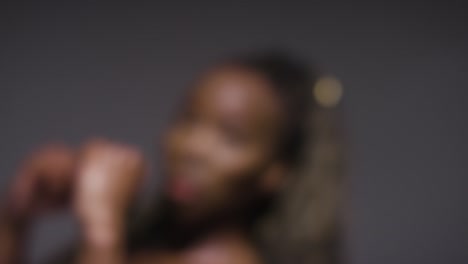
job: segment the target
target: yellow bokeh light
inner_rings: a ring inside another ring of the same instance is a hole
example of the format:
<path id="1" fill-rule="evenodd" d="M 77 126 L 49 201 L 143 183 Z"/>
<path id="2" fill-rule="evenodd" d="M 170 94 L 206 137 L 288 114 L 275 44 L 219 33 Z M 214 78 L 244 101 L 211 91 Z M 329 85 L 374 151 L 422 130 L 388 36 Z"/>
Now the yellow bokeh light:
<path id="1" fill-rule="evenodd" d="M 313 89 L 313 94 L 315 99 L 321 106 L 326 107 L 335 107 L 340 101 L 342 97 L 343 93 L 343 88 L 341 82 L 335 78 L 330 76 L 326 76 L 319 79 L 316 83 Z"/>

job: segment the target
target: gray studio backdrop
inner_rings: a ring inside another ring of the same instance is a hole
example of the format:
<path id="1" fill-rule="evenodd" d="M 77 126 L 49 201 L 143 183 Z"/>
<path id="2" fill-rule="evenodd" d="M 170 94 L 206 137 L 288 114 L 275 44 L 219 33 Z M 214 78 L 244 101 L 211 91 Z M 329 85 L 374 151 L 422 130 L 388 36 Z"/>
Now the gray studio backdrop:
<path id="1" fill-rule="evenodd" d="M 284 46 L 309 59 L 314 59 L 326 71 L 340 77 L 345 89 L 345 112 L 350 146 L 348 246 L 353 263 L 378 264 L 443 263 L 460 264 L 468 262 L 467 161 L 467 120 L 468 20 L 466 4 L 460 2 L 370 1 L 366 3 L 345 0 L 312 2 L 223 2 L 205 3 L 194 1 L 160 3 L 88 4 L 84 1 L 50 3 L 39 1 L 0 4 L 0 184 L 4 191 L 18 161 L 32 147 L 49 140 L 62 139 L 76 144 L 89 136 L 100 135 L 137 144 L 154 158 L 155 139 L 160 135 L 179 97 L 193 76 L 212 61 L 225 55 L 255 47 Z M 32 244 L 32 259 L 36 262 L 77 235 L 69 216 L 58 215 L 51 221 L 41 221 Z"/>

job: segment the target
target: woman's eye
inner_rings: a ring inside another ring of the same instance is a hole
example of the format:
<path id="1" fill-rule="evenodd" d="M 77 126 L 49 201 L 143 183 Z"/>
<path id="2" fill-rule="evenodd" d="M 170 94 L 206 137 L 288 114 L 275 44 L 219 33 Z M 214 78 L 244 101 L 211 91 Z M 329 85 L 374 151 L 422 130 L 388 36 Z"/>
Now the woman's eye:
<path id="1" fill-rule="evenodd" d="M 227 126 L 222 127 L 222 133 L 224 138 L 229 144 L 238 145 L 244 144 L 248 142 L 248 138 L 247 134 L 242 131 L 239 130 L 239 129 Z"/>
<path id="2" fill-rule="evenodd" d="M 178 117 L 178 122 L 181 123 L 187 124 L 192 123 L 196 121 L 196 117 L 194 113 L 192 111 L 186 110 L 180 113 Z"/>

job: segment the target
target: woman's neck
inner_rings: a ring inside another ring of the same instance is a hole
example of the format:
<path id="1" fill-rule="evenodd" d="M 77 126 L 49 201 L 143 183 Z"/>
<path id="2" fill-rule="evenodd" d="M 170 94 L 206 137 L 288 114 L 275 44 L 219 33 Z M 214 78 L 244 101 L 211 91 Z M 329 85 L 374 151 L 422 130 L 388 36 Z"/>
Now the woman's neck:
<path id="1" fill-rule="evenodd" d="M 249 229 L 245 221 L 240 217 L 224 215 L 212 215 L 212 216 L 189 221 L 188 220 L 176 215 L 171 215 L 166 221 L 162 244 L 166 244 L 167 246 L 179 248 L 184 247 L 188 247 L 198 242 L 210 239 L 217 239 L 239 237 L 248 237 Z"/>

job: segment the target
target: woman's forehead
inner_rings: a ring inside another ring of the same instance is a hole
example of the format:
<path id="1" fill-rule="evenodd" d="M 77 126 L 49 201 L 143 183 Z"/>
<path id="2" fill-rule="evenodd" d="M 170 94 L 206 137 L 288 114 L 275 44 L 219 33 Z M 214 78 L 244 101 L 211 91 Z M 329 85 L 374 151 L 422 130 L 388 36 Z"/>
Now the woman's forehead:
<path id="1" fill-rule="evenodd" d="M 219 111 L 223 111 L 241 114 L 257 115 L 278 115 L 279 107 L 279 99 L 273 91 L 270 82 L 258 73 L 237 67 L 233 66 L 225 66 L 210 70 L 202 76 L 197 84 L 193 95 L 196 103 L 203 107 L 213 108 Z"/>

